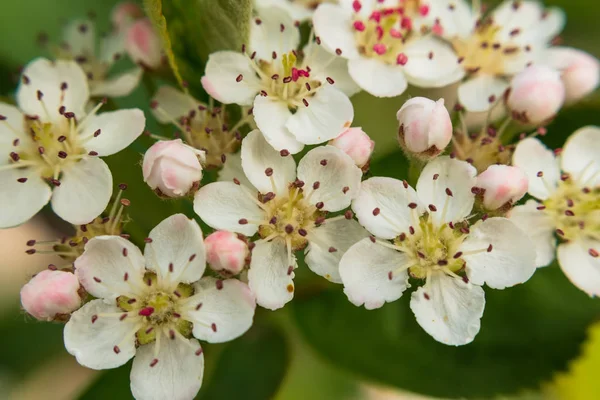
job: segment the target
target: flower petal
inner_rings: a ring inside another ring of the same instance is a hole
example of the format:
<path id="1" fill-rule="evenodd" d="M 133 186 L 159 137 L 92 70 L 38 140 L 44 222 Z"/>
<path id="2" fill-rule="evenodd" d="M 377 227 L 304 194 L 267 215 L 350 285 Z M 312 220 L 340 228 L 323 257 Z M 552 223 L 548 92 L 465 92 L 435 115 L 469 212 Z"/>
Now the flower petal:
<path id="1" fill-rule="evenodd" d="M 11 169 L 0 171 L 0 206 L 0 229 L 12 227 L 24 223 L 36 214 L 47 204 L 50 199 L 52 192 L 49 186 L 41 177 L 36 174 L 34 169 L 30 168 L 22 169 Z M 22 183 L 16 180 L 26 178 L 26 182 Z"/>
<path id="2" fill-rule="evenodd" d="M 409 83 L 416 86 L 425 88 L 440 87 L 459 81 L 465 74 L 463 69 L 458 62 L 458 58 L 450 46 L 430 35 L 407 43 L 404 52 L 408 60 L 403 69 L 405 76 Z"/>
<path id="3" fill-rule="evenodd" d="M 138 291 L 134 288 L 143 286 L 143 278 L 145 271 L 145 261 L 141 252 L 137 247 L 127 240 L 118 236 L 107 236 L 94 237 L 86 243 L 84 253 L 75 260 L 75 273 L 84 288 L 95 297 L 111 300 L 123 295 L 135 298 Z"/>
<path id="4" fill-rule="evenodd" d="M 246 188 L 231 182 L 215 182 L 202 187 L 196 194 L 194 200 L 194 210 L 199 217 L 207 224 L 215 229 L 228 230 L 250 236 L 257 232 L 258 226 L 255 222 L 262 221 L 265 217 L 265 213 L 252 198 L 257 195 Z M 242 219 L 249 221 L 247 224 L 239 224 Z"/>
<path id="5" fill-rule="evenodd" d="M 600 295 L 600 258 L 597 256 L 592 256 L 590 249 L 594 250 L 597 255 L 600 251 L 600 240 L 582 239 L 566 243 L 563 243 L 558 246 L 557 256 L 560 267 L 572 283 L 587 294 L 592 297 Z"/>
<path id="6" fill-rule="evenodd" d="M 323 46 L 329 51 L 334 53 L 339 49 L 343 57 L 351 59 L 357 58 L 359 55 L 356 45 L 354 31 L 352 25 L 352 11 L 332 4 L 321 4 L 314 13 L 313 18 L 313 24 L 316 34 L 320 39 Z"/>
<path id="7" fill-rule="evenodd" d="M 51 202 L 54 212 L 64 220 L 76 225 L 89 223 L 103 212 L 109 203 L 112 192 L 112 175 L 106 163 L 100 159 L 87 157 L 69 166 L 63 170 L 63 175 L 60 180 L 61 184 L 54 189 Z"/>
<path id="8" fill-rule="evenodd" d="M 293 279 L 295 275 L 293 271 L 297 266 L 296 259 L 292 253 L 290 263 L 285 242 L 279 239 L 276 239 L 269 242 L 258 243 L 252 252 L 252 259 L 248 275 L 248 283 L 251 290 L 256 297 L 257 304 L 265 308 L 273 310 L 280 308 L 293 299 L 294 289 Z"/>
<path id="9" fill-rule="evenodd" d="M 95 42 L 96 38 L 95 23 L 88 19 L 77 19 L 69 22 L 63 30 L 62 34 L 64 43 L 67 47 L 68 53 L 73 56 L 94 57 L 95 55 Z"/>
<path id="10" fill-rule="evenodd" d="M 386 239 L 392 239 L 404 232 L 408 232 L 410 226 L 415 222 L 412 212 L 416 218 L 424 211 L 413 188 L 396 179 L 385 177 L 374 177 L 362 182 L 361 188 L 357 196 L 352 203 L 352 207 L 360 224 L 375 236 Z M 413 202 L 417 207 L 412 211 L 408 206 Z"/>
<path id="11" fill-rule="evenodd" d="M 308 152 L 300 161 L 298 167 L 298 178 L 305 183 L 306 196 L 312 204 L 323 203 L 322 209 L 331 212 L 339 211 L 349 206 L 353 198 L 357 196 L 361 183 L 362 173 L 350 156 L 333 146 L 328 145 L 315 148 Z"/>
<path id="12" fill-rule="evenodd" d="M 546 214 L 543 210 L 538 210 L 539 203 L 533 200 L 529 200 L 523 205 L 517 206 L 511 209 L 508 218 L 526 233 L 534 243 L 536 251 L 536 259 L 535 263 L 537 267 L 547 266 L 555 259 L 556 241 L 554 234 L 555 230 L 555 225 L 552 218 Z"/>
<path id="13" fill-rule="evenodd" d="M 262 87 L 260 81 L 245 55 L 231 51 L 218 51 L 210 55 L 206 65 L 205 74 L 201 81 L 204 88 L 208 94 L 224 104 L 230 104 L 235 103 L 241 105 L 248 106 L 252 105 L 254 98 Z M 238 82 L 238 77 L 242 75 L 242 80 Z"/>
<path id="14" fill-rule="evenodd" d="M 133 361 L 130 378 L 133 397 L 139 400 L 159 400 L 168 399 L 181 400 L 194 399 L 201 386 L 204 369 L 204 358 L 201 346 L 197 340 L 178 337 L 171 339 L 163 335 L 160 340 L 140 347 Z"/>
<path id="15" fill-rule="evenodd" d="M 343 132 L 350 126 L 354 117 L 354 112 L 352 104 L 349 99 L 344 93 L 326 82 L 313 96 L 308 98 L 308 106 L 303 105 L 298 108 L 295 114 L 288 118 L 285 126 L 295 137 L 300 142 L 306 144 L 319 144 L 339 136 Z"/>
<path id="16" fill-rule="evenodd" d="M 477 170 L 466 162 L 444 156 L 437 158 L 426 165 L 421 174 L 417 183 L 417 194 L 423 205 L 429 208 L 434 222 L 437 226 L 450 222 L 457 222 L 469 215 L 473 207 L 475 195 L 470 190 L 475 186 Z"/>
<path id="17" fill-rule="evenodd" d="M 462 38 L 467 39 L 472 33 L 475 27 L 477 16 L 473 11 L 470 4 L 465 1 L 451 1 L 436 1 L 429 3 L 429 12 L 426 17 L 427 25 L 432 26 L 437 21 L 442 28 L 442 32 L 441 36 L 446 39 L 451 40 L 457 38 Z"/>
<path id="18" fill-rule="evenodd" d="M 5 165 L 11 162 L 9 154 L 16 148 L 18 152 L 18 147 L 14 145 L 15 139 L 24 140 L 28 140 L 27 136 L 24 132 L 25 128 L 24 124 L 25 120 L 23 115 L 20 110 L 13 106 L 5 103 L 0 103 L 0 116 L 5 117 L 0 123 L 0 166 Z"/>
<path id="19" fill-rule="evenodd" d="M 110 66 L 122 56 L 125 54 L 125 32 L 122 30 L 115 30 L 100 39 L 100 43 L 99 60 Z"/>
<path id="20" fill-rule="evenodd" d="M 258 17 L 250 22 L 250 45 L 249 54 L 256 52 L 256 58 L 271 61 L 273 52 L 279 57 L 291 52 L 296 51 L 300 42 L 300 33 L 293 20 L 281 7 L 274 7 L 262 8 L 256 7 L 255 11 Z"/>
<path id="21" fill-rule="evenodd" d="M 223 182 L 234 182 L 234 180 L 239 181 L 242 185 L 254 192 L 257 191 L 247 178 L 242 168 L 241 157 L 241 152 L 231 154 L 227 155 L 226 161 L 221 168 L 218 173 L 218 181 Z"/>
<path id="22" fill-rule="evenodd" d="M 280 195 L 287 193 L 288 185 L 296 179 L 296 165 L 292 156 L 283 156 L 269 145 L 259 130 L 252 130 L 242 142 L 241 156 L 242 162 L 242 167 L 246 176 L 258 191 L 264 194 L 270 192 Z"/>
<path id="23" fill-rule="evenodd" d="M 480 322 L 485 306 L 485 294 L 481 287 L 470 283 L 466 283 L 461 279 L 448 276 L 440 271 L 431 275 L 425 286 L 412 293 L 410 306 L 420 326 L 436 340 L 444 344 L 457 346 L 471 343 L 480 329 Z"/>
<path id="24" fill-rule="evenodd" d="M 563 171 L 570 173 L 583 186 L 589 186 L 594 187 L 600 185 L 600 128 L 593 126 L 587 126 L 579 129 L 570 136 L 564 146 L 561 155 L 561 162 Z"/>
<path id="25" fill-rule="evenodd" d="M 402 68 L 398 65 L 389 65 L 375 58 L 360 57 L 348 60 L 348 70 L 350 75 L 359 86 L 370 94 L 377 97 L 394 97 L 403 93 L 406 89 L 408 84 Z"/>
<path id="26" fill-rule="evenodd" d="M 140 68 L 134 68 L 132 69 L 100 81 L 92 81 L 90 84 L 90 96 L 99 96 L 120 97 L 129 95 L 138 85 L 144 71 Z"/>
<path id="27" fill-rule="evenodd" d="M 99 156 L 106 156 L 114 154 L 124 149 L 143 133 L 145 126 L 145 117 L 143 112 L 139 109 L 125 109 L 116 111 L 108 112 L 92 116 L 85 122 L 85 126 L 81 128 L 80 136 L 82 140 L 87 140 L 84 145 L 87 151 L 96 151 Z"/>
<path id="28" fill-rule="evenodd" d="M 341 91 L 349 97 L 357 93 L 361 90 L 350 75 L 348 69 L 348 62 L 345 58 L 335 55 L 313 42 L 308 44 L 303 50 L 306 55 L 306 59 L 303 64 L 309 66 L 311 77 L 322 82 L 326 81 L 328 77 L 334 80 L 334 87 Z"/>
<path id="29" fill-rule="evenodd" d="M 75 356 L 79 364 L 92 369 L 106 369 L 115 368 L 124 364 L 136 354 L 135 342 L 135 325 L 130 318 L 120 319 L 117 314 L 125 314 L 117 306 L 105 304 L 102 300 L 97 299 L 91 301 L 72 314 L 64 329 L 64 340 L 66 351 Z M 110 316 L 101 314 L 115 314 Z"/>
<path id="30" fill-rule="evenodd" d="M 305 252 L 305 261 L 310 269 L 317 274 L 324 277 L 330 281 L 336 283 L 342 283 L 341 277 L 339 271 L 339 265 L 341 258 L 350 247 L 368 236 L 368 232 L 358 223 L 354 220 L 349 220 L 344 219 L 331 222 L 326 220 L 324 224 L 310 231 L 308 237 L 309 244 Z"/>
<path id="31" fill-rule="evenodd" d="M 194 285 L 195 295 L 188 299 L 182 313 L 183 318 L 193 323 L 193 334 L 196 338 L 213 343 L 221 343 L 235 339 L 245 333 L 252 325 L 256 304 L 254 296 L 247 285 L 236 279 L 219 280 L 212 277 L 204 277 Z"/>
<path id="32" fill-rule="evenodd" d="M 538 139 L 532 138 L 528 138 L 519 142 L 513 155 L 513 165 L 522 169 L 525 173 L 529 181 L 528 193 L 541 200 L 547 199 L 556 187 L 560 176 L 560 172 L 558 164 L 553 152 L 544 146 Z M 537 176 L 541 173 L 541 176 Z"/>
<path id="33" fill-rule="evenodd" d="M 497 99 L 501 97 L 509 85 L 507 81 L 490 75 L 480 74 L 472 78 L 467 79 L 464 83 L 460 84 L 458 91 L 458 96 L 460 104 L 466 108 L 469 112 L 480 112 L 487 111 L 494 103 L 489 101 L 492 95 Z"/>
<path id="34" fill-rule="evenodd" d="M 536 256 L 535 245 L 525 231 L 521 230 L 517 225 L 505 218 L 496 217 L 488 219 L 471 227 L 470 233 L 458 250 L 464 253 L 462 257 L 466 262 L 466 273 L 472 284 L 481 285 L 486 284 L 493 289 L 501 289 L 525 282 L 532 276 L 536 269 L 535 262 Z"/>
<path id="35" fill-rule="evenodd" d="M 164 85 L 159 88 L 155 94 L 152 100 L 156 103 L 156 107 L 152 107 L 152 113 L 157 120 L 162 123 L 172 123 L 173 120 L 178 120 L 180 117 L 187 116 L 193 111 L 199 116 L 198 107 L 201 103 L 188 94 L 169 86 Z"/>
<path id="36" fill-rule="evenodd" d="M 364 305 L 366 309 L 375 309 L 381 307 L 386 302 L 391 302 L 399 299 L 404 291 L 411 286 L 408 281 L 407 265 L 410 261 L 410 257 L 405 254 L 372 242 L 370 238 L 366 238 L 351 246 L 342 257 L 340 262 L 339 271 L 344 288 L 344 292 L 352 303 L 357 306 Z"/>
<path id="37" fill-rule="evenodd" d="M 267 96 L 257 95 L 254 104 L 253 113 L 256 124 L 264 136 L 267 142 L 276 150 L 288 150 L 291 154 L 295 154 L 299 152 L 304 148 L 304 144 L 298 141 L 286 126 L 287 121 L 292 115 L 286 103 L 276 98 Z"/>

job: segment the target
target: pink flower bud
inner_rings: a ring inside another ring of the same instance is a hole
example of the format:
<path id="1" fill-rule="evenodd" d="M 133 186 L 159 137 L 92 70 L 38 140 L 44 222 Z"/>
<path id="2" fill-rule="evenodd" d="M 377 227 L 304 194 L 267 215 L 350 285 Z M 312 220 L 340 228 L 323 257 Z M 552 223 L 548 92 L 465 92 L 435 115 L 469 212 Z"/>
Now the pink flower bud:
<path id="1" fill-rule="evenodd" d="M 113 25 L 119 30 L 126 28 L 129 24 L 135 20 L 143 17 L 144 13 L 142 9 L 135 3 L 126 1 L 118 4 L 114 7 L 112 13 L 111 17 Z"/>
<path id="2" fill-rule="evenodd" d="M 161 66 L 162 62 L 162 45 L 159 38 L 154 29 L 149 19 L 145 18 L 134 22 L 127 30 L 125 41 L 125 47 L 129 55 L 134 62 L 139 63 L 150 69 L 155 69 Z"/>
<path id="3" fill-rule="evenodd" d="M 361 128 L 357 127 L 358 128 L 349 128 L 338 136 L 337 138 L 331 140 L 329 144 L 341 150 L 350 156 L 354 161 L 356 165 L 360 168 L 364 167 L 368 163 L 374 148 L 375 142 L 370 139 L 370 138 Z"/>
<path id="4" fill-rule="evenodd" d="M 239 239 L 235 233 L 227 231 L 216 231 L 205 238 L 205 244 L 207 261 L 212 269 L 216 271 L 225 271 L 234 275 L 240 273 L 245 265 L 249 250 L 247 245 L 244 241 Z"/>
<path id="5" fill-rule="evenodd" d="M 426 160 L 433 158 L 440 154 L 449 143 L 451 139 L 453 130 L 451 120 L 448 112 L 444 105 L 444 99 L 440 99 L 435 101 L 422 97 L 415 97 L 405 102 L 398 112 L 397 117 L 400 125 L 398 139 L 401 146 L 406 152 L 419 158 Z"/>
<path id="6" fill-rule="evenodd" d="M 507 204 L 514 204 L 526 194 L 528 189 L 528 179 L 524 172 L 519 168 L 505 165 L 491 165 L 482 173 L 477 177 L 476 188 L 484 189 L 483 198 L 483 204 L 486 209 L 491 210 L 495 210 Z"/>
<path id="7" fill-rule="evenodd" d="M 510 87 L 510 92 L 507 99 L 507 106 L 511 110 L 513 118 L 527 124 L 532 124 L 536 125 L 541 124 L 554 116 L 563 104 L 565 97 L 565 87 L 561 80 L 559 72 L 546 66 L 535 65 L 527 68 L 515 76 L 512 81 Z"/>
<path id="8" fill-rule="evenodd" d="M 197 150 L 183 143 L 180 139 L 168 141 L 160 141 L 156 143 L 148 149 L 144 156 L 143 163 L 143 174 L 144 180 L 152 189 L 160 191 L 160 194 L 170 197 L 178 197 L 187 195 L 193 187 L 198 186 L 203 174 L 203 169 L 200 161 L 204 156 L 203 152 Z"/>
<path id="9" fill-rule="evenodd" d="M 570 102 L 574 102 L 582 98 L 593 91 L 598 87 L 600 78 L 600 65 L 597 59 L 587 53 L 577 49 L 558 47 L 548 50 L 555 59 L 553 63 L 562 73 L 562 80 L 566 89 L 565 101 Z"/>
<path id="10" fill-rule="evenodd" d="M 33 277 L 28 283 L 24 285 L 20 292 L 21 302 L 25 311 L 39 320 L 53 320 L 57 315 L 64 314 L 69 314 L 79 308 L 81 304 L 81 298 L 78 292 L 80 288 L 80 284 L 75 275 L 69 272 L 60 271 L 44 270 Z"/>

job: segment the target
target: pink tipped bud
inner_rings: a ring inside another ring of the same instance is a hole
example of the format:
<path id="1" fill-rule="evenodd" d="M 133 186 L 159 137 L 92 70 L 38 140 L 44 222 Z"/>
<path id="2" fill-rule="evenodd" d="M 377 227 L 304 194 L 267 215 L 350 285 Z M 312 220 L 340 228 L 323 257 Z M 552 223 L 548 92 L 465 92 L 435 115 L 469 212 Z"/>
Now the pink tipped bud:
<path id="1" fill-rule="evenodd" d="M 134 21 L 143 17 L 144 13 L 142 9 L 136 4 L 132 2 L 123 2 L 116 5 L 113 9 L 111 17 L 113 25 L 119 30 L 123 30 L 130 24 Z"/>
<path id="2" fill-rule="evenodd" d="M 401 146 L 406 152 L 419 158 L 427 160 L 435 157 L 440 154 L 449 143 L 452 137 L 452 123 L 448 112 L 444 105 L 444 100 L 442 99 L 435 101 L 422 97 L 414 97 L 404 103 L 396 115 L 400 125 L 398 138 Z"/>
<path id="3" fill-rule="evenodd" d="M 364 167 L 369 161 L 371 155 L 374 149 L 375 142 L 371 140 L 369 136 L 360 128 L 349 128 L 337 137 L 329 142 L 329 144 L 341 150 L 350 156 L 354 161 L 356 165 L 360 168 Z"/>
<path id="4" fill-rule="evenodd" d="M 170 197 L 178 197 L 187 195 L 193 187 L 198 187 L 203 174 L 203 169 L 200 160 L 204 159 L 204 153 L 184 144 L 180 139 L 168 141 L 160 141 L 156 143 L 148 149 L 144 156 L 143 163 L 143 174 L 144 180 L 153 190 L 159 190 L 161 194 Z"/>
<path id="5" fill-rule="evenodd" d="M 81 306 L 81 298 L 78 292 L 80 288 L 79 281 L 73 273 L 56 270 L 44 270 L 31 279 L 21 290 L 20 295 L 23 309 L 38 320 L 52 320 L 60 314 L 69 314 L 77 309 Z"/>
<path id="6" fill-rule="evenodd" d="M 534 65 L 527 68 L 515 76 L 512 81 L 510 87 L 510 92 L 507 99 L 507 106 L 511 111 L 514 118 L 524 123 L 537 125 L 542 123 L 554 116 L 563 104 L 565 97 L 565 87 L 561 80 L 559 72 L 555 70 L 545 66 Z"/>
<path id="7" fill-rule="evenodd" d="M 234 275 L 241 272 L 246 262 L 249 252 L 248 246 L 244 241 L 240 240 L 236 234 L 228 231 L 216 231 L 205 238 L 205 244 L 207 261 L 212 269 L 216 271 L 225 271 Z"/>
<path id="8" fill-rule="evenodd" d="M 562 72 L 562 80 L 565 86 L 566 93 L 565 98 L 565 102 L 574 102 L 582 98 L 593 91 L 598 87 L 600 78 L 600 64 L 596 58 L 587 53 L 577 49 L 565 47 L 554 47 L 548 50 L 549 64 Z"/>
<path id="9" fill-rule="evenodd" d="M 160 40 L 153 27 L 149 19 L 145 18 L 134 22 L 127 30 L 125 41 L 125 47 L 129 55 L 134 62 L 143 64 L 147 68 L 155 69 L 161 66 L 162 62 L 162 46 Z"/>
<path id="10" fill-rule="evenodd" d="M 515 203 L 523 197 L 527 193 L 528 187 L 528 179 L 524 172 L 519 168 L 511 166 L 501 165 L 492 165 L 477 177 L 476 187 L 480 189 L 484 189 L 483 198 L 483 206 L 489 210 L 495 210 L 507 204 L 510 205 Z"/>

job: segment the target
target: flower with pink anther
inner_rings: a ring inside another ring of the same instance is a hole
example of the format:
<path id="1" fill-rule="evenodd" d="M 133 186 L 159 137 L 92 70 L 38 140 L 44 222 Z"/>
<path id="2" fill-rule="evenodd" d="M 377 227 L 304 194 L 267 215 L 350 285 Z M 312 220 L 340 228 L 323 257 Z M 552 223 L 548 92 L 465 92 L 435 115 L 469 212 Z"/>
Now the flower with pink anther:
<path id="1" fill-rule="evenodd" d="M 573 133 L 566 143 L 559 158 L 536 138 L 529 138 L 522 141 L 517 145 L 513 158 L 513 164 L 523 170 L 529 179 L 529 194 L 538 200 L 528 200 L 524 205 L 515 207 L 511 212 L 509 218 L 529 234 L 535 244 L 537 251 L 536 265 L 540 267 L 550 264 L 555 257 L 555 253 L 561 268 L 574 285 L 591 296 L 600 296 L 600 214 L 598 204 L 600 204 L 600 128 L 593 126 L 586 126 Z M 560 243 L 557 248 L 557 237 Z"/>
<path id="2" fill-rule="evenodd" d="M 26 312 L 39 320 L 46 320 L 50 321 L 56 318 L 64 317 L 80 307 L 82 300 L 79 294 L 80 286 L 79 282 L 76 276 L 69 272 L 60 271 L 44 270 L 33 277 L 28 283 L 23 286 L 20 293 L 21 303 Z"/>
<path id="3" fill-rule="evenodd" d="M 252 323 L 255 307 L 254 297 L 246 285 L 238 280 L 220 280 L 210 277 L 202 277 L 205 269 L 205 251 L 201 230 L 197 223 L 182 214 L 176 214 L 164 220 L 151 231 L 143 254 L 135 245 L 118 236 L 102 236 L 91 239 L 87 244 L 84 253 L 75 262 L 76 274 L 84 288 L 98 299 L 90 301 L 72 315 L 64 330 L 65 348 L 84 366 L 94 369 L 116 368 L 134 357 L 131 374 L 131 389 L 135 399 L 193 399 L 201 385 L 204 368 L 203 352 L 197 339 L 218 343 L 235 339 L 247 331 Z"/>
<path id="4" fill-rule="evenodd" d="M 542 124 L 552 118 L 564 103 L 565 95 L 565 88 L 558 71 L 545 66 L 538 66 L 534 65 L 526 68 L 514 77 L 510 84 L 510 90 L 507 98 L 506 103 L 514 119 L 523 123 L 537 125 Z"/>
<path id="5" fill-rule="evenodd" d="M 341 150 L 350 156 L 358 167 L 362 168 L 368 165 L 372 153 L 374 149 L 375 143 L 360 127 L 355 127 L 348 129 L 335 139 L 331 140 L 328 144 Z"/>
<path id="6" fill-rule="evenodd" d="M 364 181 L 358 195 L 351 204 L 359 221 L 373 236 L 362 240 L 349 248 L 340 261 L 340 273 L 345 293 L 353 304 L 370 309 L 378 308 L 401 297 L 403 292 L 410 287 L 409 276 L 426 282 L 411 294 L 410 306 L 422 328 L 438 341 L 450 345 L 463 345 L 471 342 L 478 333 L 485 303 L 483 284 L 495 289 L 502 289 L 527 281 L 535 271 L 535 251 L 527 234 L 507 219 L 498 217 L 481 220 L 470 226 L 468 220 L 476 197 L 471 190 L 475 183 L 476 169 L 466 162 L 446 157 L 439 157 L 426 165 L 417 183 L 416 191 L 405 182 L 390 178 L 376 177 Z"/>
<path id="7" fill-rule="evenodd" d="M 152 24 L 148 18 L 143 18 L 134 22 L 126 29 L 125 38 L 125 48 L 131 59 L 146 68 L 153 69 L 159 68 L 163 63 L 163 57 L 161 41 Z"/>
<path id="8" fill-rule="evenodd" d="M 179 139 L 167 141 L 159 141 L 150 147 L 144 155 L 143 164 L 142 168 L 144 180 L 148 185 L 160 195 L 171 197 L 180 197 L 189 194 L 191 190 L 199 187 L 203 172 L 201 161 L 205 158 L 203 151 L 197 150 L 192 147 L 185 144 Z"/>
<path id="9" fill-rule="evenodd" d="M 568 47 L 552 47 L 546 51 L 544 62 L 551 67 L 560 71 L 562 80 L 565 87 L 565 101 L 569 103 L 575 102 L 594 91 L 598 86 L 600 82 L 600 63 L 595 57 L 583 51 Z"/>
<path id="10" fill-rule="evenodd" d="M 480 190 L 477 191 L 482 197 L 483 208 L 490 210 L 496 210 L 504 206 L 510 207 L 523 197 L 527 193 L 528 185 L 528 179 L 525 173 L 518 167 L 503 165 L 491 165 L 482 173 L 478 175 L 475 186 Z"/>
<path id="11" fill-rule="evenodd" d="M 433 26 L 425 24 L 425 17 L 430 13 L 430 5 L 446 2 L 435 0 L 429 1 L 427 5 L 419 1 L 401 2 L 388 0 L 382 1 L 352 1 L 346 0 L 336 4 L 322 3 L 314 13 L 313 21 L 315 32 L 323 45 L 330 53 L 348 60 L 348 72 L 357 84 L 364 90 L 377 97 L 392 97 L 400 95 L 406 90 L 408 83 L 421 87 L 441 87 L 460 80 L 464 74 L 451 47 L 433 35 L 422 35 Z"/>
<path id="12" fill-rule="evenodd" d="M 225 273 L 235 275 L 241 272 L 245 265 L 248 257 L 250 253 L 246 242 L 240 239 L 236 233 L 221 230 L 213 233 L 206 237 L 205 244 L 208 264 L 214 270 L 218 272 L 222 271 Z"/>
<path id="13" fill-rule="evenodd" d="M 0 215 L 0 228 L 15 226 L 27 221 L 51 200 L 53 211 L 65 220 L 76 225 L 89 223 L 106 208 L 112 193 L 112 177 L 107 165 L 97 156 L 106 156 L 119 152 L 133 142 L 143 131 L 146 119 L 140 109 L 129 109 L 97 114 L 103 102 L 87 113 L 85 109 L 89 99 L 88 84 L 84 73 L 75 62 L 67 61 L 52 62 L 39 57 L 24 68 L 16 95 L 18 107 L 0 102 L 0 207 L 3 211 Z"/>
<path id="14" fill-rule="evenodd" d="M 256 297 L 259 305 L 271 309 L 281 308 L 294 297 L 294 270 L 297 266 L 295 252 L 305 249 L 305 260 L 311 270 L 333 282 L 341 282 L 338 270 L 338 265 L 341 255 L 354 243 L 366 236 L 366 232 L 353 220 L 351 211 L 335 217 L 327 218 L 327 212 L 338 212 L 349 206 L 351 201 L 359 190 L 362 172 L 347 154 L 332 146 L 317 147 L 306 154 L 297 166 L 289 152 L 278 152 L 269 146 L 259 131 L 255 129 L 242 141 L 241 160 L 243 172 L 254 187 L 243 186 L 238 178 L 234 176 L 233 181 L 212 183 L 202 187 L 195 196 L 194 209 L 203 221 L 213 228 L 240 233 L 250 237 L 257 233 L 261 238 L 255 241 L 248 276 L 249 285 Z"/>
<path id="15" fill-rule="evenodd" d="M 253 113 L 256 124 L 271 146 L 277 150 L 285 150 L 293 154 L 298 153 L 307 144 L 320 144 L 338 136 L 351 125 L 354 115 L 353 107 L 348 97 L 359 90 L 348 74 L 345 60 L 330 54 L 314 42 L 307 45 L 302 51 L 302 58 L 297 52 L 300 41 L 300 34 L 292 19 L 281 8 L 257 9 L 257 15 L 251 23 L 250 44 L 242 47 L 242 53 L 230 51 L 220 51 L 210 55 L 202 82 L 203 87 L 212 97 L 225 104 L 235 103 L 244 106 L 253 106 Z"/>
<path id="16" fill-rule="evenodd" d="M 449 114 L 444 105 L 444 99 L 440 99 L 435 101 L 422 97 L 414 97 L 404 103 L 397 113 L 397 118 L 399 122 L 399 129 L 398 138 L 400 145 L 407 154 L 419 159 L 428 160 L 438 156 L 444 150 L 451 140 L 453 131 L 452 124 Z"/>

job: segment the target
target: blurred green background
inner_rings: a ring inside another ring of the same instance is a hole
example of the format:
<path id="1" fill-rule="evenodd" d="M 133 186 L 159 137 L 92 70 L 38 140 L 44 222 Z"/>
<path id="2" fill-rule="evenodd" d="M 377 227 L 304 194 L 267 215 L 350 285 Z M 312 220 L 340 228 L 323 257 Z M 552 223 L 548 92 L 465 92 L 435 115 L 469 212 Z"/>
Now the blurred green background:
<path id="1" fill-rule="evenodd" d="M 260 321 L 247 335 L 229 344 L 205 346 L 207 371 L 199 399 L 275 399 L 279 400 L 322 399 L 402 399 L 413 398 L 405 390 L 440 397 L 490 398 L 494 395 L 519 394 L 526 398 L 600 399 L 600 385 L 594 375 L 600 366 L 600 329 L 591 330 L 590 326 L 600 315 L 600 304 L 574 289 L 555 265 L 538 272 L 527 285 L 504 291 L 486 290 L 487 304 L 480 334 L 472 345 L 457 349 L 439 345 L 417 327 L 407 305 L 408 296 L 377 311 L 367 312 L 349 304 L 339 287 L 325 284 L 302 267 L 298 270 L 296 299 L 284 309 L 273 313 L 261 309 L 256 318 Z M 19 310 L 18 289 L 32 274 L 44 268 L 50 261 L 34 257 L 24 257 L 25 241 L 31 238 L 51 238 L 56 235 L 55 220 L 41 217 L 22 227 L 0 232 L 0 398 L 27 399 L 129 399 L 129 365 L 108 372 L 94 372 L 79 367 L 63 348 L 61 325 L 36 322 Z M 35 57 L 48 54 L 37 45 L 40 32 L 45 32 L 53 43 L 60 41 L 60 30 L 69 19 L 84 17 L 93 11 L 100 31 L 108 29 L 110 11 L 117 0 L 21 0 L 3 3 L 0 19 L 0 95 L 9 96 L 14 89 L 19 68 Z M 362 126 L 376 141 L 372 174 L 406 178 L 407 165 L 395 142 L 396 123 L 395 114 L 403 99 L 377 99 L 362 93 L 352 98 L 355 105 L 355 126 Z M 128 152 L 108 158 L 116 181 L 127 181 L 134 190 L 127 193 L 135 206 L 130 209 L 140 238 L 164 216 L 180 210 L 192 216 L 189 205 L 158 200 L 141 181 L 140 155 L 151 142 L 141 137 Z M 546 1 L 546 5 L 561 6 L 567 13 L 567 25 L 562 36 L 564 43 L 600 56 L 599 2 L 580 0 Z M 578 127 L 599 123 L 600 95 L 596 93 L 577 105 L 563 111 L 549 127 L 549 134 L 543 139 L 552 147 L 560 147 L 568 135 Z M 130 97 L 116 101 L 120 107 L 139 107 L 148 112 L 149 92 L 141 85 Z M 190 16 L 196 16 L 198 4 L 213 4 L 205 0 L 167 0 L 175 10 L 189 11 Z M 196 35 L 187 35 L 180 39 L 187 49 L 195 47 Z M 189 57 L 193 73 L 202 73 L 196 57 Z M 149 118 L 148 129 L 157 132 L 159 127 Z M 423 92 L 409 89 L 408 96 Z M 595 339 L 584 343 L 588 333 Z"/>

